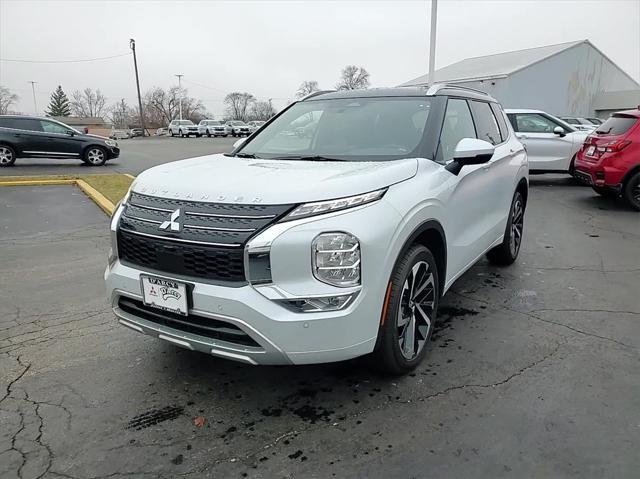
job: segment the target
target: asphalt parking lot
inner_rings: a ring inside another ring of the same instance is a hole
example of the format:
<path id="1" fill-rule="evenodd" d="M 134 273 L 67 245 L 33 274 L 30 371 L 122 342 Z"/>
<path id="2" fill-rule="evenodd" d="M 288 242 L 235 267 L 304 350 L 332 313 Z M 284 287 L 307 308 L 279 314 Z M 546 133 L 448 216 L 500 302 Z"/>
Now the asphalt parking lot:
<path id="1" fill-rule="evenodd" d="M 241 477 L 339 477 L 343 478 L 404 477 L 636 477 L 640 468 L 640 382 L 637 370 L 640 358 L 640 222 L 637 214 L 561 177 L 533 177 L 521 256 L 513 267 L 498 269 L 482 261 L 465 274 L 445 297 L 428 359 L 414 374 L 396 380 L 375 375 L 361 361 L 305 367 L 250 367 L 183 350 L 117 326 L 106 300 L 102 276 L 109 244 L 106 216 L 78 190 L 70 186 L 1 187 L 2 214 L 0 218 L 0 359 L 0 478 Z M 141 154 L 135 139 L 113 166 L 133 173 L 179 151 L 181 157 L 194 156 L 194 149 L 224 144 L 224 140 L 163 140 Z M 14 167 L 10 174 L 69 172 L 69 166 L 49 165 Z"/>

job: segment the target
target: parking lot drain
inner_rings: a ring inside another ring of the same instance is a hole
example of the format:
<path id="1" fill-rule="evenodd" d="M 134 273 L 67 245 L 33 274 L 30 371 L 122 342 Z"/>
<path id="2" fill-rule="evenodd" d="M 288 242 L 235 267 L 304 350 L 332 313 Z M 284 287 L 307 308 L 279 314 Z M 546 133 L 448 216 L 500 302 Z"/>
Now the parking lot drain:
<path id="1" fill-rule="evenodd" d="M 136 416 L 130 420 L 125 428 L 126 429 L 140 430 L 166 421 L 175 419 L 184 414 L 184 407 L 168 406 L 160 409 L 153 409 L 151 410 Z"/>

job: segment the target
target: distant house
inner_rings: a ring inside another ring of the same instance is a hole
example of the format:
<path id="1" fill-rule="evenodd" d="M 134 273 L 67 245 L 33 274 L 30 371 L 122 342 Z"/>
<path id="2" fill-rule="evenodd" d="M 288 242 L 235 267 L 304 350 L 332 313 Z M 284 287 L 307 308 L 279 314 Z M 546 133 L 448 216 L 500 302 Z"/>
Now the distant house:
<path id="1" fill-rule="evenodd" d="M 453 83 L 485 91 L 495 97 L 507 108 L 527 108 L 543 110 L 556 115 L 585 117 L 594 116 L 605 118 L 612 112 L 624 109 L 637 108 L 640 100 L 640 84 L 611 60 L 588 40 L 584 40 L 465 59 L 434 71 L 434 82 Z M 401 86 L 427 85 L 426 74 L 405 83 Z"/>
<path id="2" fill-rule="evenodd" d="M 74 128 L 82 132 L 86 131 L 89 133 L 104 136 L 108 136 L 111 130 L 111 125 L 107 124 L 102 117 L 53 117 L 54 119 Z"/>

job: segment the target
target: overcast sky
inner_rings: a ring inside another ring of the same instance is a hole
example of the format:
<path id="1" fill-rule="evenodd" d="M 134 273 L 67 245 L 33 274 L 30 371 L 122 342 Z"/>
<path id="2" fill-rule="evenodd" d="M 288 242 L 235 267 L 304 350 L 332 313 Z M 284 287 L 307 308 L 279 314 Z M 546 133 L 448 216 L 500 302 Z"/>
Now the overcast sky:
<path id="1" fill-rule="evenodd" d="M 317 80 L 323 88 L 333 88 L 341 70 L 347 64 L 363 65 L 371 74 L 372 86 L 393 86 L 427 72 L 430 2 L 426 1 L 115 1 L 0 0 L 0 59 L 41 60 L 75 60 L 123 54 L 129 52 L 129 38 L 136 38 L 142 92 L 153 86 L 168 87 L 178 82 L 173 74 L 184 74 L 184 84 L 191 96 L 201 98 L 210 113 L 221 115 L 224 95 L 232 90 L 247 91 L 262 99 L 272 98 L 278 107 L 287 103 L 303 80 Z M 587 38 L 634 78 L 640 81 L 640 0 L 525 1 L 439 0 L 436 68 L 470 57 Z M 46 107 L 51 91 L 60 83 L 69 96 L 74 89 L 99 88 L 112 104 L 122 98 L 134 106 L 136 99 L 132 57 L 126 56 L 99 62 L 49 64 L 0 62 L 0 83 L 21 96 L 17 110 L 34 112 L 30 80 L 37 81 L 36 92 L 39 111 Z"/>

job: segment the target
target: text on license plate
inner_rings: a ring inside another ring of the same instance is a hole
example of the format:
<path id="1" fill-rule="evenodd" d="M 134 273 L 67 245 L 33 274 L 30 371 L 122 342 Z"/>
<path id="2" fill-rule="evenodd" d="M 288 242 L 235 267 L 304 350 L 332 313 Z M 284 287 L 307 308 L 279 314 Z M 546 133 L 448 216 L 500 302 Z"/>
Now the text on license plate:
<path id="1" fill-rule="evenodd" d="M 588 156 L 595 156 L 595 153 L 596 147 L 592 145 L 593 146 L 589 146 L 585 154 Z"/>
<path id="2" fill-rule="evenodd" d="M 185 284 L 180 282 L 141 274 L 140 278 L 142 287 L 143 301 L 146 305 L 167 311 L 184 315 L 188 315 L 187 289 Z"/>

